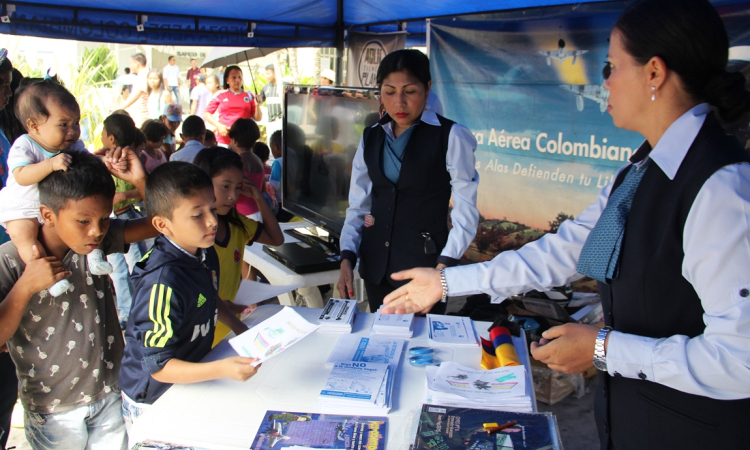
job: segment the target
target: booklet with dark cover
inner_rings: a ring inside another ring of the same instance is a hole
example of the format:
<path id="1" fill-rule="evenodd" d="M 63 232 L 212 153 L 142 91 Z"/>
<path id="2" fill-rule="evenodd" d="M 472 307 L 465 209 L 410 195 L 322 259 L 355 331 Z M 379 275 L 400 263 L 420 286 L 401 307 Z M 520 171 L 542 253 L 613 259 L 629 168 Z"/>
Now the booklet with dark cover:
<path id="1" fill-rule="evenodd" d="M 351 416 L 328 414 L 289 412 L 281 411 L 267 411 L 264 418 L 250 448 L 254 450 L 261 450 L 280 449 L 289 447 L 323 449 L 370 450 L 385 450 L 385 436 L 387 421 L 386 417 Z"/>
<path id="2" fill-rule="evenodd" d="M 550 413 L 523 413 L 447 407 L 434 405 L 423 405 L 412 450 L 561 450 L 561 446 L 555 416 Z M 514 421 L 516 424 L 497 431 L 489 432 L 485 424 L 496 424 L 499 428 Z"/>

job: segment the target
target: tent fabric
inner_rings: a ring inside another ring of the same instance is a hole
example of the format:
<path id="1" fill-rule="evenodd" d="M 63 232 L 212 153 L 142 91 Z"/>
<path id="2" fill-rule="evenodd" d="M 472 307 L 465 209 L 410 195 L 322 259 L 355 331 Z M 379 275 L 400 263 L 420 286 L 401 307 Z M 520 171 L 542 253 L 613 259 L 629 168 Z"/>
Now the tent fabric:
<path id="1" fill-rule="evenodd" d="M 343 9 L 343 25 L 345 29 L 376 32 L 398 31 L 403 25 L 411 36 L 406 45 L 424 45 L 426 28 L 424 18 L 565 4 L 572 2 L 553 0 L 429 0 L 419 3 L 396 0 L 294 0 L 269 2 L 240 0 L 132 0 L 104 5 L 100 0 L 38 0 L 14 2 L 2 2 L 0 33 L 80 40 L 138 44 L 248 47 L 332 47 L 336 45 L 336 31 L 339 1 Z M 582 0 L 574 4 L 590 2 L 595 0 Z"/>
<path id="2" fill-rule="evenodd" d="M 100 0 L 12 0 L 0 3 L 0 33 L 103 42 L 162 45 L 188 45 L 242 47 L 336 47 L 339 5 L 342 10 L 342 26 L 347 30 L 378 32 L 409 31 L 407 46 L 425 45 L 427 18 L 565 5 L 575 11 L 580 4 L 598 2 L 594 0 L 563 1 L 557 0 L 427 0 L 418 3 L 401 0 L 291 0 L 281 1 L 215 0 L 133 0 L 105 3 Z M 735 3 L 741 0 L 711 0 L 717 4 Z"/>

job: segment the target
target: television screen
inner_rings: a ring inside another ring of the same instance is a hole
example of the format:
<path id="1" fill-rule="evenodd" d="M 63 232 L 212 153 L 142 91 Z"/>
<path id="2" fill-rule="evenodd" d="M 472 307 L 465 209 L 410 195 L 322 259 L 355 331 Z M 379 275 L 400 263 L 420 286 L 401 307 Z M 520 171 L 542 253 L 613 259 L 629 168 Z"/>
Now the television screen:
<path id="1" fill-rule="evenodd" d="M 366 126 L 372 126 L 379 118 L 379 102 L 376 90 L 302 86 L 288 86 L 285 90 L 285 112 L 282 136 L 282 205 L 284 209 L 313 223 L 338 236 L 342 229 L 347 208 L 352 162 Z"/>

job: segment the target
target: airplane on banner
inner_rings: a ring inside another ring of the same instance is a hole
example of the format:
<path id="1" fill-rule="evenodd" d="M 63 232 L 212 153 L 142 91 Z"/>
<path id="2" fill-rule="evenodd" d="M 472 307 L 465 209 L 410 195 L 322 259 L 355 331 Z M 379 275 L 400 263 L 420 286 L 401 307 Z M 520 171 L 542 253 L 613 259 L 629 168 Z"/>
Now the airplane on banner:
<path id="1" fill-rule="evenodd" d="M 569 58 L 573 58 L 572 64 L 575 64 L 578 56 L 588 53 L 588 50 L 566 50 L 565 48 L 566 44 L 564 39 L 560 38 L 558 42 L 558 46 L 557 50 L 551 51 L 538 51 L 538 53 L 546 57 L 547 66 L 551 65 L 551 60 L 554 59 L 558 61 L 561 66 L 563 61 Z"/>
<path id="2" fill-rule="evenodd" d="M 579 112 L 582 112 L 584 108 L 584 97 L 599 103 L 600 111 L 602 114 L 606 111 L 608 104 L 609 91 L 604 88 L 604 83 L 597 85 L 560 85 L 561 88 L 576 94 L 576 107 Z"/>

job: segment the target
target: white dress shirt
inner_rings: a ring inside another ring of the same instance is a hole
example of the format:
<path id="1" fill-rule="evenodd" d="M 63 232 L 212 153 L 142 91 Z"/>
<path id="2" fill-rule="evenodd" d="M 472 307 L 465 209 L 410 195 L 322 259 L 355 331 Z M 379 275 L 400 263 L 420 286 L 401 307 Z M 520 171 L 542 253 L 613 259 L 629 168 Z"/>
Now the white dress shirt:
<path id="1" fill-rule="evenodd" d="M 453 205 L 451 213 L 452 228 L 449 233 L 445 247 L 441 251 L 438 261 L 451 265 L 455 265 L 471 243 L 477 231 L 479 212 L 476 207 L 477 191 L 479 176 L 475 168 L 475 152 L 477 143 L 472 133 L 462 125 L 455 123 L 450 130 L 446 160 L 446 167 L 450 175 Z M 372 184 L 364 157 L 364 144 L 361 140 L 353 160 L 349 197 L 349 205 L 340 239 L 341 251 L 348 250 L 358 255 L 365 215 L 370 214 L 372 202 L 371 198 Z M 441 126 L 434 111 L 424 110 L 421 120 L 430 125 Z M 390 138 L 395 139 L 392 128 L 392 121 L 382 125 L 376 123 L 373 127 L 381 126 Z"/>
<path id="2" fill-rule="evenodd" d="M 724 400 L 750 398 L 750 297 L 745 290 L 750 288 L 750 165 L 744 163 L 726 166 L 712 175 L 701 188 L 690 210 L 683 230 L 684 256 L 682 263 L 682 275 L 694 288 L 702 303 L 706 327 L 703 334 L 694 338 L 680 335 L 657 339 L 612 331 L 609 336 L 606 356 L 608 373 L 636 379 L 641 371 L 650 380 L 683 392 Z M 490 262 L 446 269 L 445 274 L 450 297 L 485 292 L 503 298 L 532 290 L 545 290 L 581 278 L 576 269 L 581 249 L 607 203 L 612 183 L 600 191 L 598 198 L 574 220 L 568 220 L 561 225 L 557 234 L 550 234 L 515 251 L 504 251 Z M 708 104 L 700 104 L 688 111 L 670 126 L 649 155 L 669 178 L 673 179 L 704 121 L 709 109 Z M 680 311 L 665 311 L 664 314 L 678 314 Z"/>

